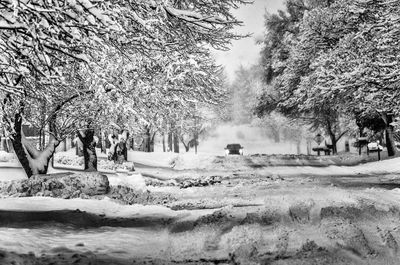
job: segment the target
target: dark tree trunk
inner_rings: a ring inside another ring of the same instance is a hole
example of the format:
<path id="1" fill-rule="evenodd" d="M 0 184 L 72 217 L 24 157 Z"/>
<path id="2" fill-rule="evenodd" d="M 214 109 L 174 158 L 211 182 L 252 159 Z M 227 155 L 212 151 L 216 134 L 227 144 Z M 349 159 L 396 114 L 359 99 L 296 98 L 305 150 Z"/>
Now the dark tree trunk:
<path id="1" fill-rule="evenodd" d="M 162 140 L 163 152 L 166 152 L 165 135 L 164 131 L 162 134 Z"/>
<path id="2" fill-rule="evenodd" d="M 180 137 L 180 139 L 185 148 L 185 151 L 188 152 L 189 152 L 190 148 L 190 143 L 189 145 L 190 141 L 186 144 L 183 138 L 184 137 Z"/>
<path id="3" fill-rule="evenodd" d="M 49 162 L 54 153 L 56 148 L 60 142 L 52 137 L 44 150 L 40 152 L 27 140 L 22 130 L 22 115 L 16 113 L 14 127 L 15 133 L 13 133 L 12 142 L 13 147 L 16 155 L 24 170 L 29 178 L 34 175 L 39 174 L 46 174 L 49 166 Z"/>
<path id="4" fill-rule="evenodd" d="M 326 128 L 330 137 L 332 146 L 332 152 L 335 156 L 337 153 L 337 142 L 345 135 L 347 131 L 345 131 L 341 133 L 337 136 L 336 137 L 335 131 L 332 127 L 332 124 L 330 120 L 328 118 L 327 123 L 327 128 Z"/>
<path id="5" fill-rule="evenodd" d="M 173 151 L 172 144 L 173 141 L 172 140 L 173 136 L 172 138 L 172 132 L 169 132 L 168 135 L 168 151 L 171 152 Z"/>
<path id="6" fill-rule="evenodd" d="M 150 149 L 151 151 L 150 143 L 151 145 L 151 140 L 150 129 L 148 128 L 147 127 L 144 141 L 144 151 L 147 152 L 151 152 Z"/>
<path id="7" fill-rule="evenodd" d="M 44 129 L 42 132 L 42 136 L 40 149 L 41 151 L 44 150 L 44 149 L 46 145 L 46 135 Z"/>
<path id="8" fill-rule="evenodd" d="M 154 132 L 150 139 L 149 148 L 149 152 L 154 152 L 154 144 L 156 132 Z"/>
<path id="9" fill-rule="evenodd" d="M 75 147 L 74 138 L 75 138 L 74 135 L 71 135 L 70 142 L 71 140 L 71 149 Z"/>
<path id="10" fill-rule="evenodd" d="M 334 155 L 337 154 L 337 145 L 336 147 L 337 140 L 334 132 L 332 128 L 331 121 L 330 123 L 329 119 L 328 117 L 327 124 L 327 128 L 326 128 L 330 138 L 332 146 L 332 152 Z"/>
<path id="11" fill-rule="evenodd" d="M 364 128 L 365 127 L 359 126 L 359 136 L 360 138 L 363 137 L 364 133 Z M 361 155 L 362 147 L 360 143 L 359 144 L 358 149 L 359 147 L 359 155 Z"/>
<path id="12" fill-rule="evenodd" d="M 394 135 L 393 137 L 394 131 L 394 129 L 392 125 L 391 124 L 393 121 L 393 115 L 391 114 L 385 114 L 387 113 L 381 115 L 386 125 L 385 131 L 386 145 L 388 156 L 395 156 L 396 154 L 396 149 L 394 141 Z"/>
<path id="13" fill-rule="evenodd" d="M 133 151 L 135 148 L 134 138 L 132 137 L 131 136 L 131 140 L 130 147 Z"/>
<path id="14" fill-rule="evenodd" d="M 175 153 L 179 153 L 179 139 L 176 132 L 175 134 L 174 132 L 174 138 L 173 136 L 174 140 L 173 138 L 174 146 L 174 151 Z"/>
<path id="15" fill-rule="evenodd" d="M 84 170 L 87 171 L 97 171 L 97 161 L 96 148 L 95 150 L 96 144 L 94 140 L 94 130 L 92 129 L 87 129 L 83 131 L 78 131 L 78 136 L 81 142 L 82 142 L 82 146 L 84 159 Z"/>
<path id="16" fill-rule="evenodd" d="M 124 153 L 123 151 L 125 160 L 126 162 L 128 158 L 129 140 L 130 135 L 128 131 L 126 131 L 126 140 L 124 146 Z"/>
<path id="17" fill-rule="evenodd" d="M 330 137 L 332 145 L 332 152 L 335 156 L 337 153 L 337 141 L 336 137 L 334 133 L 330 133 Z"/>
<path id="18" fill-rule="evenodd" d="M 393 126 L 389 125 L 385 130 L 386 143 L 386 147 L 388 152 L 388 156 L 395 156 L 396 154 L 396 148 L 394 143 L 393 130 Z"/>

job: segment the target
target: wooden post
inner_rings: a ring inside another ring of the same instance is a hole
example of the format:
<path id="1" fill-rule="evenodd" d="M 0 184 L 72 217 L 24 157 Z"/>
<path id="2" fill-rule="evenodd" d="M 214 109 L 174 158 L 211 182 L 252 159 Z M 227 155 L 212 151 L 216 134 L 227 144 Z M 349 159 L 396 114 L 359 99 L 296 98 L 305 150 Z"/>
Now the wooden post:
<path id="1" fill-rule="evenodd" d="M 381 160 L 380 155 L 380 149 L 378 144 L 378 161 Z"/>

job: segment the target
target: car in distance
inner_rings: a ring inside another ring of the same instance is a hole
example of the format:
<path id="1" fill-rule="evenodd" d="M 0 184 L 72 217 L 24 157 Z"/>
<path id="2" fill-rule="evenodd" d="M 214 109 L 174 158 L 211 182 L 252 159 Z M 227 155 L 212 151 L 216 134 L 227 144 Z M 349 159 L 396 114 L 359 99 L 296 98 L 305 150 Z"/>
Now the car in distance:
<path id="1" fill-rule="evenodd" d="M 371 152 L 375 152 L 379 150 L 379 151 L 383 151 L 383 146 L 380 145 L 379 142 L 371 142 L 367 144 L 368 151 Z"/>
<path id="2" fill-rule="evenodd" d="M 242 146 L 239 144 L 228 144 L 226 148 L 225 149 L 225 155 L 232 155 L 234 154 L 239 155 L 243 155 L 243 146 Z"/>

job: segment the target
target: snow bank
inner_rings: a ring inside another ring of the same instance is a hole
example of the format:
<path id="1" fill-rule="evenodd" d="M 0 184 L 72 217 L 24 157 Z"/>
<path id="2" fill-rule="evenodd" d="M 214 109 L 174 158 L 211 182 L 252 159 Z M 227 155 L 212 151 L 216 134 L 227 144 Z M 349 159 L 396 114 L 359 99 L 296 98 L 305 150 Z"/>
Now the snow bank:
<path id="1" fill-rule="evenodd" d="M 173 153 L 155 152 L 151 153 L 139 152 L 130 152 L 130 159 L 135 162 L 155 167 L 170 167 L 177 170 L 202 169 L 213 170 L 242 170 L 257 169 L 275 173 L 290 174 L 332 174 L 336 175 L 357 174 L 390 173 L 400 172 L 400 158 L 395 158 L 379 161 L 371 162 L 354 166 L 337 166 L 343 162 L 335 157 L 295 156 L 291 155 L 253 156 L 216 156 L 209 153 L 199 152 L 197 155 L 193 153 Z"/>
<path id="2" fill-rule="evenodd" d="M 146 165 L 156 167 L 171 167 L 173 161 L 182 154 L 180 154 L 169 152 L 154 152 L 150 153 L 137 151 L 128 151 L 128 161 L 132 161 L 135 163 L 145 164 Z"/>
<path id="3" fill-rule="evenodd" d="M 0 209 L 6 211 L 45 211 L 78 210 L 99 215 L 104 215 L 108 217 L 120 218 L 143 217 L 159 217 L 163 216 L 168 217 L 175 217 L 180 214 L 164 206 L 152 205 L 147 205 L 145 206 L 137 204 L 131 205 L 123 205 L 112 201 L 106 198 L 102 200 L 78 199 L 62 199 L 47 197 L 22 197 L 20 198 L 4 198 L 0 200 Z"/>
<path id="4" fill-rule="evenodd" d="M 147 191 L 147 188 L 144 177 L 139 173 L 135 173 L 131 174 L 127 173 L 119 173 L 115 175 L 109 175 L 108 177 L 110 185 L 114 186 L 118 186 L 118 185 L 130 187 L 136 190 L 143 191 Z"/>
<path id="5" fill-rule="evenodd" d="M 149 153 L 145 152 L 129 151 L 128 154 L 128 161 L 132 161 L 135 163 L 143 164 L 148 166 L 157 167 L 169 167 L 180 170 L 187 169 L 200 169 L 211 168 L 214 161 L 216 157 L 214 154 L 199 152 L 198 154 L 190 153 L 182 153 L 160 152 L 155 152 Z"/>

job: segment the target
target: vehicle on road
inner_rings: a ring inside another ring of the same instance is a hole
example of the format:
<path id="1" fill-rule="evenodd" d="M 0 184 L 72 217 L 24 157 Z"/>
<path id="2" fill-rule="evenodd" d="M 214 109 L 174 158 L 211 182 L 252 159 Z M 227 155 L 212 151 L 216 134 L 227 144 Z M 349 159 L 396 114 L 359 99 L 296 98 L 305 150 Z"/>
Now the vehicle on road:
<path id="1" fill-rule="evenodd" d="M 239 155 L 243 155 L 243 146 L 242 146 L 239 144 L 228 144 L 226 148 L 225 149 L 225 155 L 235 155 L 233 154 Z"/>
<path id="2" fill-rule="evenodd" d="M 383 151 L 383 146 L 382 146 L 377 142 L 371 142 L 369 143 L 368 143 L 367 147 L 369 152 L 374 152 L 380 150 L 378 151 Z"/>

